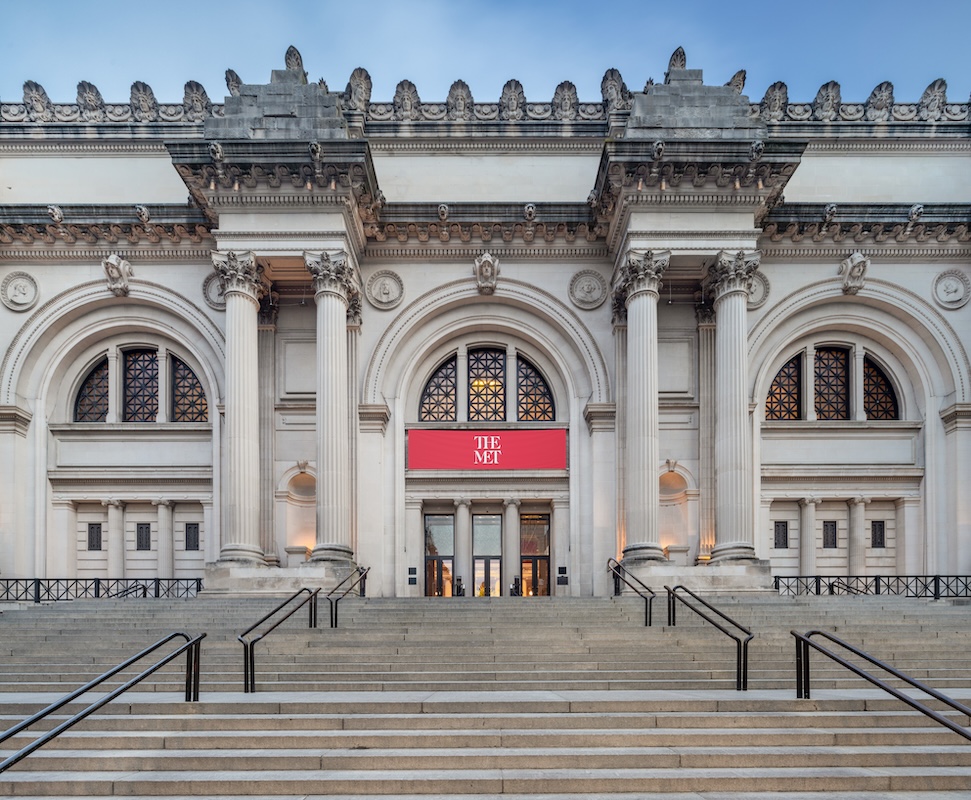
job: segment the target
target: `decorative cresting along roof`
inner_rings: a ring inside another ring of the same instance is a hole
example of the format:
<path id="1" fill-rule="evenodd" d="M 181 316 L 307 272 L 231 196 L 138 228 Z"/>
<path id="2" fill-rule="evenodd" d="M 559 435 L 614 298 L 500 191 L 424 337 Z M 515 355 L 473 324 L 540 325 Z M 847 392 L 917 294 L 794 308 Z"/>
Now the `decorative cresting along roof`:
<path id="1" fill-rule="evenodd" d="M 274 71 L 274 75 L 298 75 L 300 83 L 317 87 L 347 119 L 359 118 L 359 124 L 374 123 L 373 133 L 380 134 L 391 123 L 449 122 L 454 123 L 556 123 L 561 125 L 608 121 L 611 116 L 630 112 L 636 95 L 647 93 L 655 82 L 649 78 L 642 93 L 631 93 L 617 69 L 608 69 L 602 78 L 600 100 L 580 101 L 573 82 L 560 82 L 550 100 L 528 101 L 522 84 L 514 78 L 506 82 L 498 99 L 475 103 L 470 87 L 463 80 L 454 81 L 445 101 L 422 102 L 417 87 L 409 80 L 401 80 L 391 101 L 371 102 L 372 79 L 365 68 L 355 68 L 343 92 L 331 92 L 323 79 L 309 85 L 300 54 L 291 46 L 286 61 L 289 69 Z M 222 117 L 233 98 L 246 97 L 246 89 L 238 74 L 230 69 L 225 73 L 229 97 L 224 104 L 212 103 L 204 87 L 196 81 L 187 81 L 181 103 L 158 103 L 152 88 L 142 81 L 133 82 L 128 102 L 106 103 L 95 85 L 81 80 L 75 103 L 53 103 L 42 86 L 31 80 L 25 81 L 22 102 L 0 104 L 0 122 L 36 124 L 59 123 L 91 124 L 148 123 L 202 125 L 207 119 Z M 790 103 L 786 84 L 780 81 L 769 86 L 762 100 L 748 105 L 750 114 L 769 124 L 808 123 L 821 124 L 940 123 L 969 121 L 969 102 L 949 102 L 944 79 L 933 80 L 917 102 L 896 102 L 893 85 L 885 81 L 875 87 L 865 102 L 843 102 L 839 83 L 831 81 L 821 86 L 813 101 Z M 725 84 L 741 95 L 745 82 L 745 70 L 740 70 Z M 673 59 L 674 69 L 683 69 L 684 60 Z"/>

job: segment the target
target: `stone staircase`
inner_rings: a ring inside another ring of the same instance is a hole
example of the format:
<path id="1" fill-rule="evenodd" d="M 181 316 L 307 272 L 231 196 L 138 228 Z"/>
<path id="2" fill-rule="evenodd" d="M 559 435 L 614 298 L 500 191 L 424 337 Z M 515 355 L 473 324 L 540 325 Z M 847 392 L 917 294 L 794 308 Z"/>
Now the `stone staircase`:
<path id="1" fill-rule="evenodd" d="M 743 798 L 971 797 L 971 744 L 819 657 L 813 657 L 813 700 L 795 700 L 793 628 L 829 630 L 968 704 L 971 698 L 971 607 L 902 598 L 851 597 L 795 598 L 754 595 L 718 597 L 717 604 L 757 634 L 750 647 L 749 692 L 735 692 L 735 645 L 681 607 L 676 628 L 666 628 L 663 600 L 656 603 L 653 627 L 646 628 L 640 599 L 459 598 L 448 600 L 347 599 L 341 603 L 341 629 L 309 629 L 303 610 L 256 647 L 257 693 L 242 693 L 242 649 L 235 636 L 275 604 L 276 597 L 93 601 L 6 610 L 0 618 L 0 727 L 6 728 L 172 630 L 203 631 L 201 703 L 182 702 L 182 662 L 165 669 L 0 776 L 0 797 L 356 797 L 464 797 L 732 799 Z M 4 757 L 38 733 L 34 730 L 2 744 Z"/>

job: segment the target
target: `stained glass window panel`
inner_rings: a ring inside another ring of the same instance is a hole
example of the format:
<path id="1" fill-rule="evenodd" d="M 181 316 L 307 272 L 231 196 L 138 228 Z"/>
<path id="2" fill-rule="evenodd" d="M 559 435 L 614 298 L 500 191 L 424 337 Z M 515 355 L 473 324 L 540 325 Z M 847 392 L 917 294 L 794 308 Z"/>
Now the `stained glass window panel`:
<path id="1" fill-rule="evenodd" d="M 77 396 L 74 413 L 74 421 L 79 422 L 106 422 L 108 407 L 109 383 L 108 362 L 105 358 L 94 367 L 82 384 Z"/>
<path id="2" fill-rule="evenodd" d="M 801 391 L 802 355 L 797 355 L 784 365 L 777 374 L 770 387 L 766 401 L 765 418 L 769 420 L 797 420 L 801 418 Z"/>
<path id="3" fill-rule="evenodd" d="M 505 417 L 505 351 L 496 349 L 469 350 L 468 357 L 469 402 L 469 421 L 503 421 Z"/>
<path id="4" fill-rule="evenodd" d="M 897 399 L 889 380 L 883 371 L 869 358 L 864 358 L 864 408 L 866 418 L 870 420 L 895 420 L 899 418 Z"/>
<path id="5" fill-rule="evenodd" d="M 172 357 L 172 411 L 171 418 L 173 422 L 208 422 L 208 411 L 206 398 L 201 384 L 194 372 L 183 362 L 176 357 Z"/>
<path id="6" fill-rule="evenodd" d="M 419 411 L 419 420 L 423 422 L 454 422 L 457 418 L 457 396 L 456 379 L 457 367 L 456 357 L 452 356 L 439 367 L 426 384 L 422 396 Z"/>
<path id="7" fill-rule="evenodd" d="M 815 351 L 815 404 L 817 420 L 845 420 L 849 418 L 849 354 L 847 350 L 839 348 L 822 348 Z"/>
<path id="8" fill-rule="evenodd" d="M 155 422 L 158 414 L 158 356 L 155 350 L 132 350 L 126 352 L 124 358 L 124 422 Z"/>
<path id="9" fill-rule="evenodd" d="M 521 355 L 518 360 L 518 420 L 523 421 L 551 421 L 555 420 L 555 414 L 552 394 L 546 381 L 535 367 Z"/>

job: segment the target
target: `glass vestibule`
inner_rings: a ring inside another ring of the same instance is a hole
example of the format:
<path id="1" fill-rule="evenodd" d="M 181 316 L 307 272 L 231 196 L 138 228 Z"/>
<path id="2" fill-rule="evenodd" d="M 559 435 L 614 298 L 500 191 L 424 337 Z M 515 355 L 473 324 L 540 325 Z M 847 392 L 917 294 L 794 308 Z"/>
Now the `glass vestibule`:
<path id="1" fill-rule="evenodd" d="M 427 514 L 424 521 L 425 543 L 425 596 L 452 597 L 453 589 L 454 527 L 454 514 Z"/>
<path id="2" fill-rule="evenodd" d="M 523 596 L 549 596 L 550 592 L 550 514 L 524 514 L 520 516 L 521 589 Z"/>
<path id="3" fill-rule="evenodd" d="M 473 564 L 475 596 L 500 596 L 502 584 L 501 571 L 502 533 L 502 516 L 498 514 L 472 514 L 472 525 Z"/>

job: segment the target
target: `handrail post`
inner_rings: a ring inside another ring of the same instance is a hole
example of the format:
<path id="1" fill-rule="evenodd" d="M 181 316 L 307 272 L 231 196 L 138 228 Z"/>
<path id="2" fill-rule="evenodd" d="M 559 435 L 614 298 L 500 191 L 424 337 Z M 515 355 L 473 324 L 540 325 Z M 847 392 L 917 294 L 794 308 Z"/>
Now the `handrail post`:
<path id="1" fill-rule="evenodd" d="M 359 586 L 359 597 L 363 598 L 367 597 L 366 596 L 367 571 L 362 572 Z M 359 571 L 362 568 L 358 567 Z"/>
<path id="2" fill-rule="evenodd" d="M 674 592 L 671 588 L 667 587 L 667 601 L 668 623 L 668 627 L 676 627 L 676 598 Z"/>
<path id="3" fill-rule="evenodd" d="M 40 601 L 40 579 L 35 577 L 34 582 L 34 603 L 39 605 Z"/>

